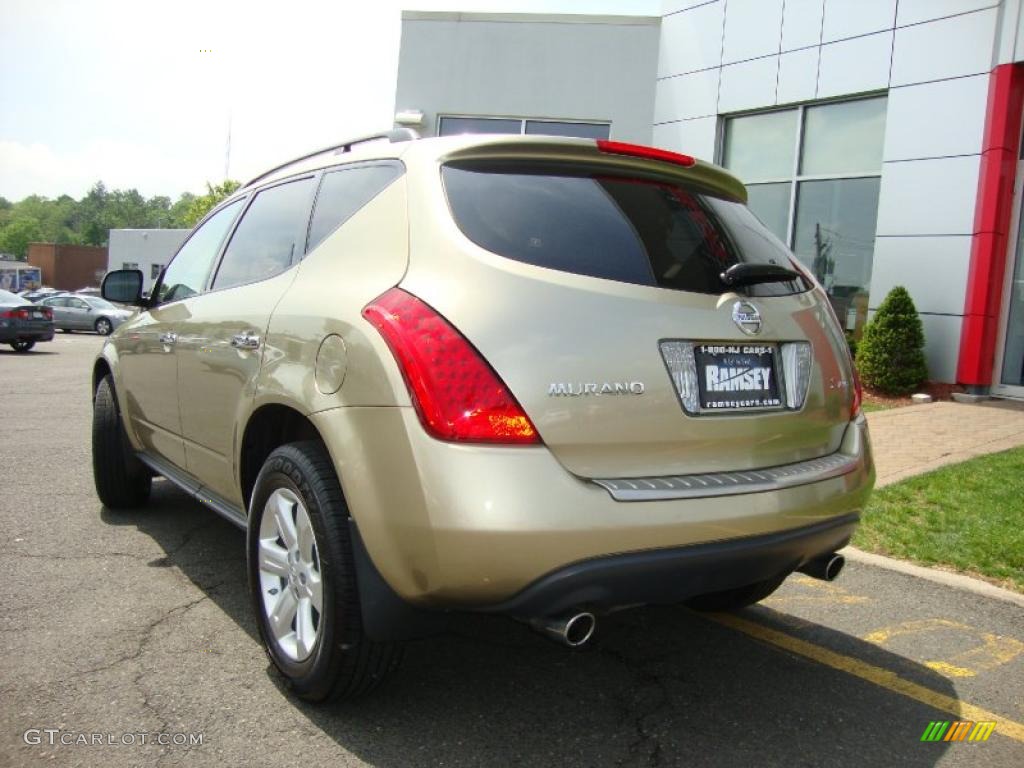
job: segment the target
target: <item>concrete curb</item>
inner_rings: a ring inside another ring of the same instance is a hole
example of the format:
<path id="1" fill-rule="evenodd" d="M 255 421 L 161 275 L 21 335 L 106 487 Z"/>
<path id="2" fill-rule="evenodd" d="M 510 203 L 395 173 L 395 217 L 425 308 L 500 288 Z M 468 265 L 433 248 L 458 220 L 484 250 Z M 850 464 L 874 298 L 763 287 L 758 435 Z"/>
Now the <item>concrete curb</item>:
<path id="1" fill-rule="evenodd" d="M 866 552 L 851 546 L 847 546 L 839 552 L 852 562 L 857 562 L 901 573 L 994 599 L 1024 607 L 1024 594 L 1017 593 L 969 576 L 917 565 L 901 560 Z"/>

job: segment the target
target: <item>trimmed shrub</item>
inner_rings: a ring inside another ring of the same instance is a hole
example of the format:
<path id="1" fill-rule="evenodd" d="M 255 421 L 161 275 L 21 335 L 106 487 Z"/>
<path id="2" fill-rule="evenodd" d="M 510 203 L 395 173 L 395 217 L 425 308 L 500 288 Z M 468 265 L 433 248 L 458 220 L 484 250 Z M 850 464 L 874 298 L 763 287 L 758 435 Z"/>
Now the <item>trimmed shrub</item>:
<path id="1" fill-rule="evenodd" d="M 846 331 L 845 336 L 850 352 L 851 357 L 856 358 L 857 352 L 858 342 L 854 335 L 851 331 Z"/>
<path id="2" fill-rule="evenodd" d="M 923 327 L 912 299 L 904 287 L 898 286 L 892 289 L 867 325 L 857 348 L 856 363 L 861 379 L 865 386 L 885 394 L 896 395 L 909 394 L 926 381 L 928 373 L 924 353 L 924 338 Z"/>

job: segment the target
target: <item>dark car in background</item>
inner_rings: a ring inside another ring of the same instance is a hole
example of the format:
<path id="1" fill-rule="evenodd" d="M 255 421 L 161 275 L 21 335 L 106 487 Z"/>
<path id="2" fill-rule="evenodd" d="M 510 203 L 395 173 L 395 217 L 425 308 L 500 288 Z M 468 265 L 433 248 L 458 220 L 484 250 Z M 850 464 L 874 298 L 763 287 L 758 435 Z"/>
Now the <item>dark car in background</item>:
<path id="1" fill-rule="evenodd" d="M 0 289 L 0 344 L 8 344 L 17 352 L 29 352 L 38 341 L 51 341 L 54 335 L 54 328 L 52 311 L 49 307 L 39 306 L 8 291 Z"/>

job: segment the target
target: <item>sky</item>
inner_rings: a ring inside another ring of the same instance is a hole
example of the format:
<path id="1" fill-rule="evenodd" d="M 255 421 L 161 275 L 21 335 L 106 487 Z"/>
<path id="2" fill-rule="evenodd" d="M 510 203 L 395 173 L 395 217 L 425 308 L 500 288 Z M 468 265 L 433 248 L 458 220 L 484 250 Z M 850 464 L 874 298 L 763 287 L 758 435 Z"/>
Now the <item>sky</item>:
<path id="1" fill-rule="evenodd" d="M 659 15 L 662 0 L 371 0 L 367 2 L 292 0 L 271 2 L 224 0 L 157 2 L 150 0 L 0 0 L 0 195 L 14 202 L 32 194 L 80 197 L 100 179 L 109 188 L 136 188 L 145 196 L 165 195 L 175 199 L 184 191 L 199 192 L 225 177 L 229 122 L 231 130 L 229 177 L 243 181 L 282 161 L 346 137 L 392 127 L 402 10 Z"/>

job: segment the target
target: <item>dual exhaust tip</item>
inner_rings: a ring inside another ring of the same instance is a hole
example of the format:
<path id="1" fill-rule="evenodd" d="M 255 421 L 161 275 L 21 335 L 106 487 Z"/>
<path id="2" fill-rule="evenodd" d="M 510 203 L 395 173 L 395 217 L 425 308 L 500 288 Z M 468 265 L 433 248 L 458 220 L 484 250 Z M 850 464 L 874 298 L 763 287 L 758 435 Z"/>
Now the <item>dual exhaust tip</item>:
<path id="1" fill-rule="evenodd" d="M 592 639 L 596 628 L 596 617 L 590 612 L 582 611 L 559 617 L 534 619 L 529 622 L 534 629 L 565 646 L 572 648 L 582 647 Z M 812 559 L 798 568 L 799 572 L 814 578 L 829 582 L 837 578 L 845 566 L 845 557 L 837 553 L 830 553 Z"/>
<path id="2" fill-rule="evenodd" d="M 845 566 L 845 557 L 837 553 L 830 553 L 813 559 L 798 568 L 798 572 L 817 579 L 830 582 L 836 579 Z"/>
<path id="3" fill-rule="evenodd" d="M 592 639 L 596 626 L 596 617 L 590 612 L 580 612 L 560 617 L 534 619 L 530 623 L 534 629 L 565 646 L 572 648 L 579 648 L 586 644 Z"/>

